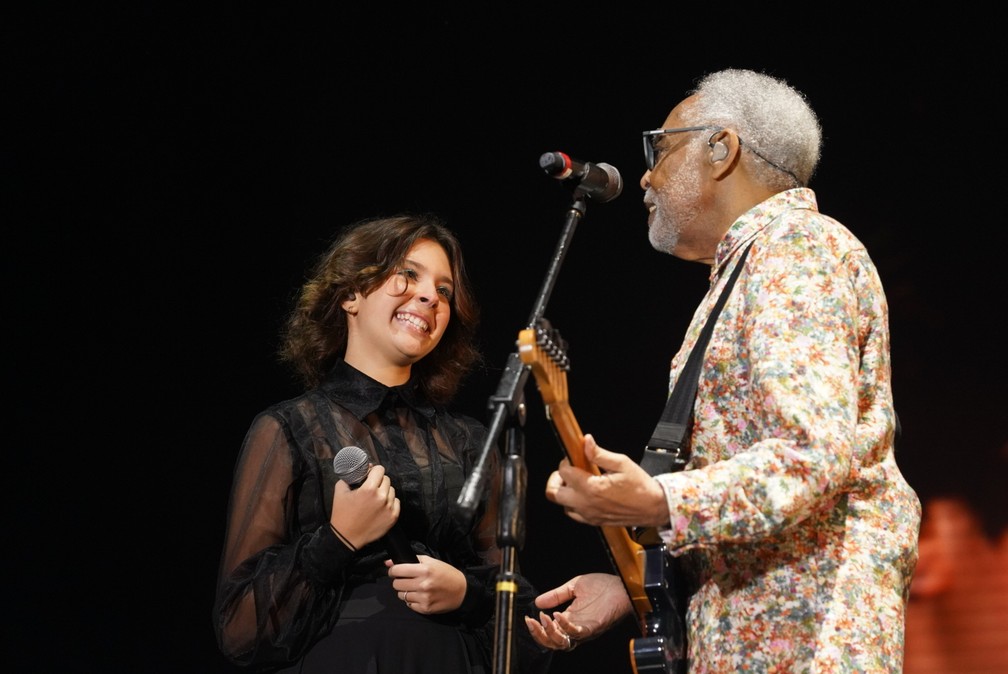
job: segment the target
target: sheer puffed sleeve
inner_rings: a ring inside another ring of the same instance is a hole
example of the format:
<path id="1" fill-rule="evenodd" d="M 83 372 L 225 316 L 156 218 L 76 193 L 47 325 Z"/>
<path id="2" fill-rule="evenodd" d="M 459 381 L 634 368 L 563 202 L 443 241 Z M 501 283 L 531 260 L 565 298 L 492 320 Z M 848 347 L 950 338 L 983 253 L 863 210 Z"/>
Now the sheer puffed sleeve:
<path id="1" fill-rule="evenodd" d="M 214 627 L 221 651 L 235 664 L 262 669 L 293 662 L 319 638 L 328 632 L 336 618 L 344 572 L 354 553 L 339 541 L 327 525 L 303 532 L 297 531 L 297 495 L 305 470 L 298 455 L 292 451 L 282 424 L 266 412 L 255 419 L 246 436 L 235 469 L 229 503 L 226 534 L 214 605 Z M 329 519 L 322 514 L 314 521 L 325 522 Z"/>

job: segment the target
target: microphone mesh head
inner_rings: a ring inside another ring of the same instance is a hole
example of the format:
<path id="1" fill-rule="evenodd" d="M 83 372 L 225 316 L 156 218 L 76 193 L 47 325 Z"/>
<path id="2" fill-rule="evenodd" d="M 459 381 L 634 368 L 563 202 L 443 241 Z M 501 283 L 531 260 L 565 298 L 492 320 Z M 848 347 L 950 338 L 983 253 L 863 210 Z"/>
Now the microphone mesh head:
<path id="1" fill-rule="evenodd" d="M 348 446 L 339 450 L 333 460 L 333 467 L 336 477 L 343 480 L 353 487 L 359 485 L 365 478 L 369 469 L 369 458 L 367 452 L 358 446 Z"/>
<path id="2" fill-rule="evenodd" d="M 596 166 L 606 172 L 609 179 L 607 186 L 601 193 L 595 197 L 595 200 L 600 203 L 611 201 L 621 194 L 623 187 L 623 183 L 622 178 L 618 170 L 613 166 L 604 162 L 596 164 Z"/>

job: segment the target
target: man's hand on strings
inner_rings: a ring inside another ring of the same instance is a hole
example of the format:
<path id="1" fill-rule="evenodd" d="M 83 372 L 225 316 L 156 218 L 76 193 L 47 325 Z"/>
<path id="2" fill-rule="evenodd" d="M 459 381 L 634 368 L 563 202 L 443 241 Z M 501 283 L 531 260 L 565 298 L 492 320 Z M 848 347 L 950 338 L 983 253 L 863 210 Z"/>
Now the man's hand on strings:
<path id="1" fill-rule="evenodd" d="M 664 490 L 656 480 L 627 455 L 606 450 L 597 445 L 592 435 L 586 434 L 584 438 L 584 455 L 587 461 L 598 466 L 601 474 L 595 474 L 572 465 L 565 458 L 547 480 L 546 495 L 549 500 L 563 506 L 567 515 L 578 522 L 600 526 L 625 526 L 656 527 L 669 524 L 669 513 Z"/>

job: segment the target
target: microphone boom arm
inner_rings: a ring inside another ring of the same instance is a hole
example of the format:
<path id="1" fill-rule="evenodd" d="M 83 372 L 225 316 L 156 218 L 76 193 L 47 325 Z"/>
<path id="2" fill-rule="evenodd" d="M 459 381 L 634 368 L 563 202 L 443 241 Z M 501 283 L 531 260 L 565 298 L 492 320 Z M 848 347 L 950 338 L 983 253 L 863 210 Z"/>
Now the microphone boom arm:
<path id="1" fill-rule="evenodd" d="M 507 417 L 517 415 L 522 404 L 523 392 L 529 373 L 529 366 L 522 362 L 517 350 L 510 354 L 496 391 L 489 401 L 491 416 L 487 436 L 474 469 L 465 482 L 456 503 L 457 509 L 468 525 L 471 521 L 477 505 L 485 489 L 487 461 L 504 428 Z M 530 315 L 526 327 L 535 327 L 543 319 L 545 308 L 555 286 L 560 267 L 564 260 L 577 225 L 583 217 L 587 207 L 584 194 L 575 189 L 574 200 L 568 211 L 566 221 L 549 267 Z"/>
<path id="2" fill-rule="evenodd" d="M 473 469 L 463 485 L 455 506 L 466 526 L 470 525 L 476 508 L 486 487 L 488 461 L 504 428 L 508 428 L 506 454 L 503 461 L 500 508 L 498 513 L 497 542 L 502 552 L 501 571 L 498 575 L 496 588 L 497 598 L 493 660 L 494 674 L 510 674 L 515 616 L 514 603 L 518 588 L 516 568 L 517 550 L 524 546 L 524 512 L 526 480 L 526 467 L 524 461 L 524 437 L 521 432 L 525 417 L 524 390 L 531 368 L 522 361 L 517 349 L 509 355 L 495 393 L 489 398 L 490 419 L 487 436 Z M 546 323 L 544 312 L 576 228 L 586 211 L 586 198 L 594 196 L 602 202 L 616 198 L 622 189 L 622 181 L 617 170 L 609 165 L 580 164 L 581 180 L 573 191 L 573 201 L 567 213 L 562 233 L 527 322 L 527 328 L 537 328 Z M 554 157 L 543 155 L 539 164 L 550 173 L 555 168 Z M 548 153 L 552 155 L 561 154 L 565 165 L 573 168 L 574 161 L 561 153 Z"/>

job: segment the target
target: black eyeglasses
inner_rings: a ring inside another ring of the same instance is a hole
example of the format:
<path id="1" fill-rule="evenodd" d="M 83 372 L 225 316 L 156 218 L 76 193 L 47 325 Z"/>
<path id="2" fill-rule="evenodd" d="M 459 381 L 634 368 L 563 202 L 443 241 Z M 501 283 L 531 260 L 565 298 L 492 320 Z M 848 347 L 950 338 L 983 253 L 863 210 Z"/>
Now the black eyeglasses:
<path id="1" fill-rule="evenodd" d="M 713 135 L 725 127 L 702 125 L 678 128 L 656 129 L 642 132 L 645 160 L 645 164 L 648 170 L 653 170 L 657 164 L 658 149 L 656 148 L 657 136 L 674 133 L 704 130 L 711 130 L 715 133 L 708 139 L 708 145 L 713 145 L 712 141 Z M 793 172 L 768 159 L 755 149 L 743 142 L 742 138 L 738 136 L 739 144 L 750 151 L 759 158 L 774 168 L 788 175 L 799 185 L 804 185 Z"/>
<path id="2" fill-rule="evenodd" d="M 666 134 L 705 130 L 718 131 L 721 127 L 706 125 L 701 126 L 692 126 L 679 128 L 657 129 L 643 132 L 643 144 L 644 148 L 645 164 L 648 170 L 653 170 L 657 164 L 657 160 L 658 150 L 655 145 L 658 136 Z"/>

